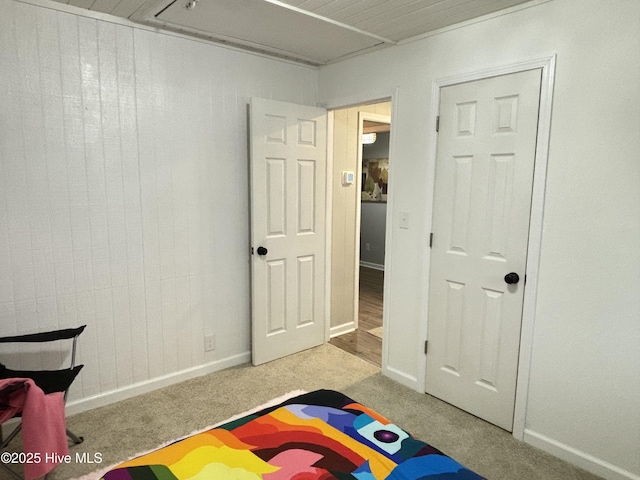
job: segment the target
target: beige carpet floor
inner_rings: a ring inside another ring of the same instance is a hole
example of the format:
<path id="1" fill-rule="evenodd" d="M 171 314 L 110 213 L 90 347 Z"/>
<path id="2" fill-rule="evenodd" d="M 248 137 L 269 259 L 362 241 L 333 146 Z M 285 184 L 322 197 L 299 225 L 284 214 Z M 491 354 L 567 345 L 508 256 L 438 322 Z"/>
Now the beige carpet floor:
<path id="1" fill-rule="evenodd" d="M 86 474 L 100 467 L 123 461 L 133 454 L 154 448 L 160 444 L 214 424 L 293 390 L 301 389 L 308 391 L 325 388 L 337 390 L 374 409 L 418 438 L 432 444 L 468 467 L 491 480 L 595 480 L 599 478 L 514 439 L 511 434 L 425 394 L 419 394 L 381 375 L 379 368 L 331 345 L 323 346 L 257 367 L 243 365 L 201 377 L 70 417 L 67 425 L 77 434 L 85 437 L 84 443 L 71 448 L 72 455 L 85 452 L 91 457 L 98 453 L 102 458 L 102 465 L 72 463 L 59 466 L 47 478 L 51 480 L 64 480 Z M 11 478 L 0 470 L 0 480 Z"/>

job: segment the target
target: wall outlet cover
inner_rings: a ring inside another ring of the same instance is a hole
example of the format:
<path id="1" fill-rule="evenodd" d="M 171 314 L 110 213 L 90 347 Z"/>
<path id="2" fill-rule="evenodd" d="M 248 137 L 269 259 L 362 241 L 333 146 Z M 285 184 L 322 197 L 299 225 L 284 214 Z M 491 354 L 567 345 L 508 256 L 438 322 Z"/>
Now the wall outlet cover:
<path id="1" fill-rule="evenodd" d="M 205 351 L 206 352 L 211 351 L 215 349 L 215 335 L 211 334 L 213 335 L 207 335 L 204 337 L 205 343 L 204 347 Z"/>

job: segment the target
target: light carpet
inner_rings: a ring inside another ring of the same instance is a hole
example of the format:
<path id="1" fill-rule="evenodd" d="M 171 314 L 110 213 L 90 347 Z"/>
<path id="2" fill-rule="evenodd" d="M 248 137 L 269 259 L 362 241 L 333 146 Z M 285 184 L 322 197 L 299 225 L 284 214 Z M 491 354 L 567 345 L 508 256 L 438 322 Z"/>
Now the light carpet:
<path id="1" fill-rule="evenodd" d="M 134 452 L 152 450 L 167 439 L 184 437 L 193 431 L 199 430 L 293 390 L 302 389 L 308 391 L 327 389 L 339 391 L 379 413 L 473 470 L 491 480 L 595 480 L 599 478 L 515 439 L 511 434 L 424 393 L 418 393 L 382 375 L 379 368 L 332 345 L 328 344 L 256 367 L 245 364 L 200 377 L 69 417 L 68 425 L 71 430 L 85 438 L 84 444 L 71 447 L 71 453 L 102 453 L 103 463 L 99 465 L 75 463 L 60 465 L 48 476 L 48 480 L 66 480 L 88 474 L 101 466 L 119 463 Z M 12 480 L 1 469 L 0 480 Z M 19 448 L 19 438 L 15 442 Z"/>
<path id="2" fill-rule="evenodd" d="M 209 426 L 192 432 L 188 435 L 172 440 L 164 442 L 156 447 L 145 451 L 134 454 L 127 458 L 106 467 L 103 467 L 88 474 L 72 479 L 73 480 L 98 480 L 111 469 L 122 463 L 149 453 L 194 435 L 204 432 L 262 410 L 279 404 L 291 398 L 307 393 L 305 390 L 294 390 L 251 409 Z"/>

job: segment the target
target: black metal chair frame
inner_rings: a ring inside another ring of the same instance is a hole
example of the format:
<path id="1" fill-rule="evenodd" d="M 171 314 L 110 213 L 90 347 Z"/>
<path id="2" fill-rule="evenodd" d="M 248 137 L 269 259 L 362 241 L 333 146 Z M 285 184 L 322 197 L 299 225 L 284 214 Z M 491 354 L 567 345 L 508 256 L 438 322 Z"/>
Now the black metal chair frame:
<path id="1" fill-rule="evenodd" d="M 76 353 L 78 336 L 84 331 L 86 325 L 77 328 L 65 329 L 17 336 L 1 337 L 0 343 L 36 343 L 53 342 L 63 340 L 73 340 L 71 351 L 71 360 L 69 368 L 58 370 L 24 371 L 10 369 L 0 363 L 0 378 L 31 378 L 45 393 L 64 392 L 64 400 L 66 401 L 70 385 L 84 365 L 76 365 Z M 4 450 L 22 429 L 21 421 L 0 445 L 0 450 Z M 11 393 L 26 386 L 18 383 L 5 388 L 0 393 L 0 408 L 3 396 L 7 396 Z M 67 435 L 75 445 L 83 442 L 83 437 L 77 436 L 67 428 L 66 431 Z M 22 478 L 2 463 L 0 464 L 16 478 Z"/>

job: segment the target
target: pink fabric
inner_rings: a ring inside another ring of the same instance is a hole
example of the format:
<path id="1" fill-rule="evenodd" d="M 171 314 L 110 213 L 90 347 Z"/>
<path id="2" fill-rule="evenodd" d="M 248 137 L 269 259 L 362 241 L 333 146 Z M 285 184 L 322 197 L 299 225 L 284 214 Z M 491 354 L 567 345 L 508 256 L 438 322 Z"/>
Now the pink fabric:
<path id="1" fill-rule="evenodd" d="M 9 402 L 10 409 L 0 411 L 0 424 L 21 411 L 22 415 L 22 427 L 23 449 L 24 453 L 32 453 L 34 462 L 24 464 L 24 475 L 26 480 L 32 480 L 43 477 L 61 462 L 61 458 L 69 454 L 66 432 L 64 401 L 63 393 L 59 392 L 46 395 L 31 379 L 23 379 L 17 378 L 0 380 L 0 388 L 19 382 L 25 382 L 27 388 L 22 388 L 11 394 Z"/>

